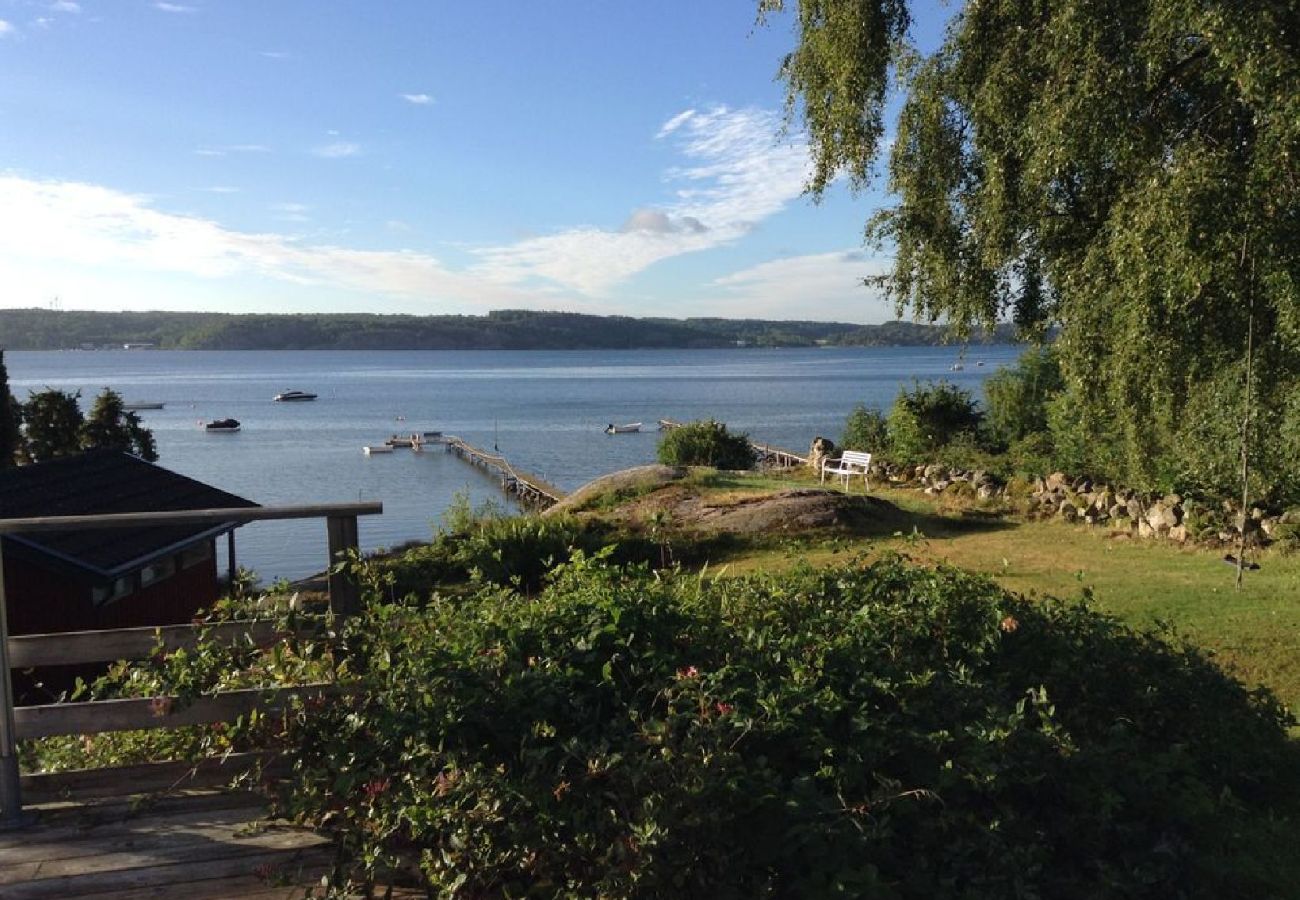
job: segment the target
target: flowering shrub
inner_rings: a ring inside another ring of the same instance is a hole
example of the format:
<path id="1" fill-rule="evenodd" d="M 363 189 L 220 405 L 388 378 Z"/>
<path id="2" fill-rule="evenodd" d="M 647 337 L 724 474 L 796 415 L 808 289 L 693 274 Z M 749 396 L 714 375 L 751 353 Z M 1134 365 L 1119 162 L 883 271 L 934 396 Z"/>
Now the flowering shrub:
<path id="1" fill-rule="evenodd" d="M 890 559 L 867 568 L 717 580 L 612 567 L 578 553 L 534 598 L 485 584 L 473 597 L 433 598 L 420 604 L 374 603 L 344 630 L 350 692 L 287 718 L 297 768 L 279 796 L 284 812 L 334 832 L 343 858 L 359 881 L 383 867 L 410 865 L 437 896 L 755 897 L 1126 897 L 1213 896 L 1226 889 L 1236 816 L 1266 797 L 1286 752 L 1286 717 L 1268 693 L 1249 693 L 1194 650 L 1157 635 L 1135 632 L 1078 604 L 1021 600 L 981 578 Z M 1249 876 L 1234 871 L 1231 892 L 1250 892 Z"/>

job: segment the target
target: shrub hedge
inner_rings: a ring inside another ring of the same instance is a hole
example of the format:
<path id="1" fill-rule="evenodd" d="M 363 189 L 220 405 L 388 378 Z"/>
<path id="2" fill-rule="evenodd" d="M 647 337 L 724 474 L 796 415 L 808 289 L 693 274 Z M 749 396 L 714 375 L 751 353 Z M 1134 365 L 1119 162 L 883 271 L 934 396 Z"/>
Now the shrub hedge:
<path id="1" fill-rule="evenodd" d="M 578 554 L 535 598 L 487 586 L 470 598 L 434 598 L 420 606 L 377 602 L 346 627 L 348 694 L 288 719 L 296 770 L 279 797 L 284 813 L 332 831 L 355 875 L 407 861 L 436 896 L 1054 898 L 1217 896 L 1259 888 L 1234 861 L 1242 850 L 1237 821 L 1264 801 L 1287 764 L 1286 714 L 1267 692 L 1248 692 L 1195 650 L 1157 634 L 1136 632 L 1077 603 L 1021 600 L 982 578 L 890 559 L 867 567 L 724 580 L 623 569 Z"/>
<path id="2" fill-rule="evenodd" d="M 658 460 L 663 464 L 681 466 L 703 466 L 735 470 L 752 468 L 756 460 L 755 452 L 746 434 L 732 434 L 724 424 L 711 420 L 702 420 L 690 422 L 670 430 L 661 438 L 657 450 Z"/>

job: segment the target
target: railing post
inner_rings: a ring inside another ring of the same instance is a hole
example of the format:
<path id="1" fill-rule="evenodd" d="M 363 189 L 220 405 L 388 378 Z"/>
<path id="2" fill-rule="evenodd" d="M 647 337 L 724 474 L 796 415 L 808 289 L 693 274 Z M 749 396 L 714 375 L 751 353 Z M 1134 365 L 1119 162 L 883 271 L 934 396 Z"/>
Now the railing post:
<path id="1" fill-rule="evenodd" d="M 7 621 L 7 598 L 4 585 L 3 540 L 0 537 L 0 830 L 9 830 L 21 827 L 29 823 L 29 819 L 24 816 L 22 806 L 19 766 L 16 743 L 16 731 L 14 713 L 14 699 L 9 649 L 9 637 Z"/>
<path id="2" fill-rule="evenodd" d="M 335 566 L 348 558 L 349 552 L 359 550 L 357 516 L 330 516 L 327 520 L 329 563 L 328 587 L 330 608 L 337 615 L 350 615 L 359 609 L 360 602 L 358 586 L 351 574 L 345 571 L 336 571 Z"/>

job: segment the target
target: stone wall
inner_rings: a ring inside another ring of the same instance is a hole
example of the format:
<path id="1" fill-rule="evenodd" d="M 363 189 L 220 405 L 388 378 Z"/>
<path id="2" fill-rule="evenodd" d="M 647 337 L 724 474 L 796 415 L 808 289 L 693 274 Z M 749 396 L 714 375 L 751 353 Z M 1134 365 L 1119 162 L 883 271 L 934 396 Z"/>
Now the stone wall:
<path id="1" fill-rule="evenodd" d="M 954 468 L 939 464 L 904 465 L 889 463 L 872 463 L 872 477 L 882 483 L 922 490 L 929 495 L 945 494 L 964 500 L 1005 502 L 1033 517 L 1097 526 L 1143 538 L 1159 538 L 1182 543 L 1190 542 L 1214 546 L 1238 547 L 1244 527 L 1247 545 L 1256 547 L 1279 541 L 1300 548 L 1300 508 L 1283 511 L 1251 506 L 1243 517 L 1239 504 L 1229 501 L 1213 504 L 1174 494 L 1154 495 L 1058 472 L 1030 480 L 1013 478 L 1006 482 L 985 471 Z M 818 455 L 834 457 L 834 449 L 813 443 Z"/>

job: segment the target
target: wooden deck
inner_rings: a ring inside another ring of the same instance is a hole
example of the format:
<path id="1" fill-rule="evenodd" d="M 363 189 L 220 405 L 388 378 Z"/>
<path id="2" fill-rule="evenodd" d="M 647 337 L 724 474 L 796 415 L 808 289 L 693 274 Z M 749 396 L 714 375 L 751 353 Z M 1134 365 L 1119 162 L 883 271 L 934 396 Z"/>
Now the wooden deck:
<path id="1" fill-rule="evenodd" d="M 248 793 L 205 790 L 180 792 L 160 798 L 127 795 L 91 803 L 52 801 L 28 807 L 40 818 L 34 827 L 0 833 L 0 896 L 8 900 L 36 900 L 81 897 L 109 900 L 133 898 L 175 898 L 179 900 L 301 898 L 329 869 L 333 853 L 327 839 L 311 831 L 268 820 L 262 800 Z"/>

